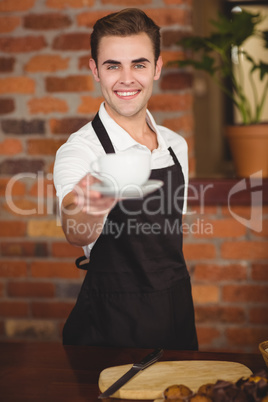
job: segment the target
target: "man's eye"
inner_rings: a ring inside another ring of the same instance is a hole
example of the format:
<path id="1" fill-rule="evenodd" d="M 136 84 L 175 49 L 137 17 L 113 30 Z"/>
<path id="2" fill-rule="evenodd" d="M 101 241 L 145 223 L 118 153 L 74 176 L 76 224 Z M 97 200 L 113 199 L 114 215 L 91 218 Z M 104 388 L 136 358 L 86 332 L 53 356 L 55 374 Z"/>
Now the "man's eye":
<path id="1" fill-rule="evenodd" d="M 112 66 L 108 66 L 107 69 L 109 70 L 113 70 L 118 69 L 118 66 L 116 65 L 110 65 Z"/>
<path id="2" fill-rule="evenodd" d="M 141 64 L 137 64 L 136 63 L 135 68 L 140 69 L 145 68 L 145 65 Z"/>

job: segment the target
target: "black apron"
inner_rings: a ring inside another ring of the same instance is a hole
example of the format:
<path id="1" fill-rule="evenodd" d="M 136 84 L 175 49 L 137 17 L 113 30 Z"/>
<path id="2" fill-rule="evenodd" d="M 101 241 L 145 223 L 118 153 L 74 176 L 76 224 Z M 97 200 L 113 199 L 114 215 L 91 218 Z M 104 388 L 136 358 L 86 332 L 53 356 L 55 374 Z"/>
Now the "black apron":
<path id="1" fill-rule="evenodd" d="M 194 350 L 198 349 L 190 280 L 182 250 L 182 241 L 181 224 L 184 195 L 184 178 L 180 164 L 173 150 L 168 148 L 174 162 L 173 166 L 152 170 L 150 179 L 165 181 L 163 187 L 141 199 L 131 199 L 118 202 L 109 214 L 102 231 L 91 252 L 86 275 L 75 306 L 67 320 L 63 330 L 63 344 L 70 344 L 127 347 L 152 348 L 160 347 L 168 349 Z M 92 123 L 94 129 L 106 153 L 115 152 L 109 137 L 97 113 Z M 83 258 L 77 262 L 78 267 Z"/>

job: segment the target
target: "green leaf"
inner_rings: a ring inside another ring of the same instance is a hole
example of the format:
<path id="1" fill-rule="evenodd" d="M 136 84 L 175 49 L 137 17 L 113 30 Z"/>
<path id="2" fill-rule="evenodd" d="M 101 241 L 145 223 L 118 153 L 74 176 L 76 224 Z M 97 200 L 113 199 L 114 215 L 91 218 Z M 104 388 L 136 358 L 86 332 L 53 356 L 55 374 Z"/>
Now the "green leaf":
<path id="1" fill-rule="evenodd" d="M 268 31 L 264 31 L 263 33 L 262 31 L 262 35 L 265 43 L 264 46 L 267 50 L 268 48 Z"/>
<path id="2" fill-rule="evenodd" d="M 249 13 L 244 10 L 241 12 L 233 13 L 231 19 L 229 19 L 223 15 L 219 15 L 218 21 L 214 20 L 210 22 L 218 29 L 219 33 L 227 39 L 231 37 L 232 39 L 232 44 L 236 46 L 241 46 L 244 41 L 255 33 L 255 25 L 260 22 L 263 18 L 261 17 L 259 13 L 255 14 Z"/>
<path id="3" fill-rule="evenodd" d="M 263 63 L 262 60 L 259 65 L 260 71 L 260 78 L 262 81 L 264 77 L 267 73 L 268 75 L 268 65 L 267 63 Z"/>

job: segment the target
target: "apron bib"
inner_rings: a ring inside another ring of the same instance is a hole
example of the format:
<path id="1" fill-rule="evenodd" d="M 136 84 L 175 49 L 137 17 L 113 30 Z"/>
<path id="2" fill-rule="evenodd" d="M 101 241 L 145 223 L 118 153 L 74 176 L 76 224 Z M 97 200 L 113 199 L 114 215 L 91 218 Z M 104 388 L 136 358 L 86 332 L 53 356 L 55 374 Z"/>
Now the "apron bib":
<path id="1" fill-rule="evenodd" d="M 175 164 L 170 167 L 152 170 L 150 179 L 164 181 L 163 187 L 141 199 L 131 199 L 118 202 L 108 215 L 102 233 L 95 243 L 90 255 L 90 261 L 87 266 L 88 270 L 75 306 L 67 320 L 63 332 L 63 343 L 105 346 L 176 349 L 198 349 L 195 327 L 191 285 L 182 250 L 182 235 L 181 230 L 184 193 L 184 178 L 180 164 L 173 150 L 168 148 Z M 94 129 L 106 153 L 114 152 L 113 145 L 97 113 L 92 123 Z"/>

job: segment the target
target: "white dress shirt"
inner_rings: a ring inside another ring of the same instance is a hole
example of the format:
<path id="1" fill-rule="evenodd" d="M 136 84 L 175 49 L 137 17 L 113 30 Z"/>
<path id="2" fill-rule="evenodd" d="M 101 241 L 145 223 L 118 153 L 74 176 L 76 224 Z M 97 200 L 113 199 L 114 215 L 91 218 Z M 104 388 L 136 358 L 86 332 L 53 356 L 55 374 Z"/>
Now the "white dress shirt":
<path id="1" fill-rule="evenodd" d="M 183 213 L 186 213 L 186 204 L 188 180 L 188 155 L 187 144 L 184 138 L 180 135 L 162 126 L 157 125 L 148 109 L 146 117 L 147 123 L 150 127 L 157 135 L 158 147 L 151 152 L 146 146 L 137 142 L 107 114 L 104 103 L 100 105 L 99 116 L 107 132 L 114 147 L 116 153 L 122 153 L 126 151 L 134 150 L 141 152 L 151 153 L 151 170 L 170 166 L 175 163 L 168 150 L 171 146 L 176 155 L 181 166 L 184 177 L 185 183 L 184 204 Z M 63 199 L 86 174 L 92 171 L 91 166 L 92 162 L 105 154 L 104 150 L 96 135 L 91 123 L 91 121 L 79 130 L 71 135 L 68 139 L 66 143 L 61 146 L 57 152 L 54 167 L 54 183 L 59 203 L 59 211 Z M 90 251 L 95 243 L 92 243 L 87 246 L 83 247 L 85 255 L 89 257 Z"/>

